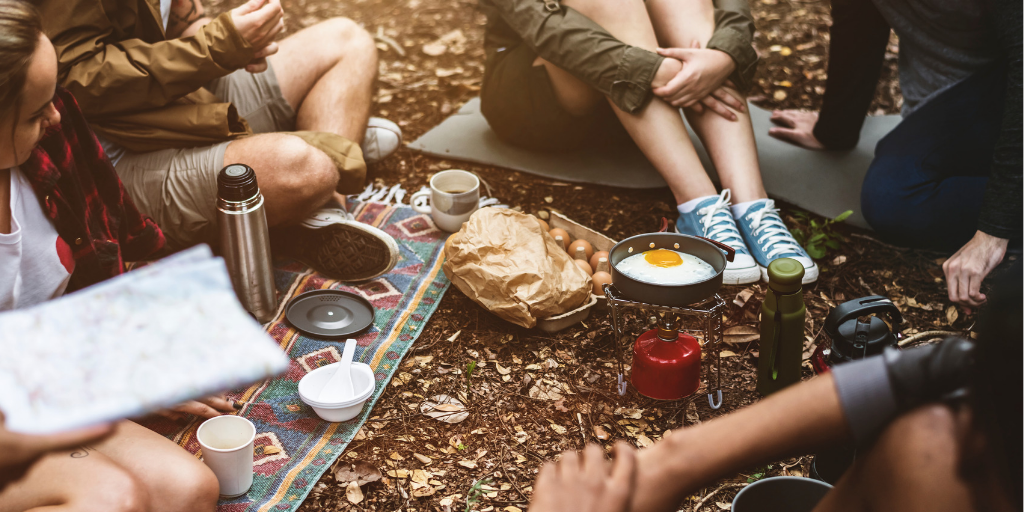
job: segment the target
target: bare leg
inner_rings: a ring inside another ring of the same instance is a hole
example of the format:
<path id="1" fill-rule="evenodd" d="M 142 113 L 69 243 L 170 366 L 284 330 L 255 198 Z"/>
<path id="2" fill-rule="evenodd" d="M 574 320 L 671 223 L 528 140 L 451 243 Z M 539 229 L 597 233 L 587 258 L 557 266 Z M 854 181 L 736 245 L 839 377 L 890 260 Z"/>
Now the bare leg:
<path id="1" fill-rule="evenodd" d="M 857 461 L 816 508 L 817 512 L 885 510 L 941 512 L 968 511 L 974 510 L 968 488 L 957 474 L 958 435 L 953 412 L 942 404 L 923 407 L 902 416 L 889 425 L 868 453 Z"/>
<path id="2" fill-rule="evenodd" d="M 706 108 L 701 114 L 686 109 L 685 114 L 707 150 L 721 180 L 723 188 L 731 188 L 733 203 L 750 201 L 767 197 L 760 174 L 756 145 L 749 112 L 735 112 L 738 121 L 730 121 Z M 705 47 L 714 30 L 713 6 L 711 0 L 648 0 L 647 5 L 657 38 L 664 47 L 689 48 L 693 41 L 699 41 L 701 48 Z"/>
<path id="3" fill-rule="evenodd" d="M 211 471 L 184 450 L 156 434 L 129 422 L 123 422 L 113 436 L 96 446 L 49 455 L 32 467 L 23 479 L 7 487 L 0 495 L 0 512 L 93 512 L 212 512 L 216 506 L 218 485 Z"/>
<path id="4" fill-rule="evenodd" d="M 270 57 L 284 97 L 297 111 L 296 125 L 298 129 L 335 133 L 355 142 L 363 141 L 372 100 L 372 89 L 377 73 L 377 52 L 372 37 L 354 22 L 345 18 L 334 18 L 307 28 L 283 40 L 278 53 Z"/>
<path id="5" fill-rule="evenodd" d="M 258 135 L 233 141 L 229 144 L 225 153 L 224 165 L 248 162 L 262 162 L 256 170 L 258 183 L 265 200 L 267 219 L 270 226 L 293 224 L 300 221 L 326 203 L 333 195 L 339 176 L 333 161 L 323 152 L 309 145 L 301 139 L 292 135 L 271 133 Z"/>
<path id="6" fill-rule="evenodd" d="M 613 104 L 612 108 L 627 131 L 665 180 L 675 196 L 677 203 L 682 203 L 694 198 L 716 194 L 716 190 L 702 166 L 677 109 L 658 99 L 654 99 L 639 113 L 629 114 L 622 111 Z M 565 0 L 564 4 L 572 7 L 599 24 L 617 38 L 627 43 L 654 51 L 657 47 L 657 41 L 649 16 L 642 0 Z M 545 61 L 558 97 L 569 95 L 576 84 L 567 85 L 558 79 L 568 73 L 554 71 L 558 68 Z"/>

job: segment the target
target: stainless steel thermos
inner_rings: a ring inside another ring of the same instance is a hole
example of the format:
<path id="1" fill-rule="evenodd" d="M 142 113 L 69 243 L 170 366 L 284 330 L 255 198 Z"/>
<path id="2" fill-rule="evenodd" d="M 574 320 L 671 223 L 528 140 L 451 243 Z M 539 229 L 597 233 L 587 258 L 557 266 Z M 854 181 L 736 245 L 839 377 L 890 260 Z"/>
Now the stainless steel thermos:
<path id="1" fill-rule="evenodd" d="M 225 260 L 233 286 L 242 305 L 262 324 L 273 319 L 277 304 L 270 249 L 268 226 L 264 208 L 264 199 L 259 189 L 254 170 L 247 165 L 233 164 L 225 167 L 219 172 L 217 181 L 218 189 L 217 211 L 221 254 Z"/>

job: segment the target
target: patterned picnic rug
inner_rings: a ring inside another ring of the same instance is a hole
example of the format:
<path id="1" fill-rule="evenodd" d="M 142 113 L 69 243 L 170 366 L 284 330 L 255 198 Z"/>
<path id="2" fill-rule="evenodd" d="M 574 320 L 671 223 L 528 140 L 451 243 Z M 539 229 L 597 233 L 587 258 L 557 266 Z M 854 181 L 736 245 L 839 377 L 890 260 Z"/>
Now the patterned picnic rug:
<path id="1" fill-rule="evenodd" d="M 257 430 L 254 458 L 254 483 L 248 494 L 237 499 L 220 501 L 219 512 L 293 511 L 298 507 L 321 476 L 341 454 L 363 424 L 405 355 L 434 311 L 450 283 L 441 271 L 443 243 L 447 234 L 437 230 L 428 216 L 416 213 L 407 206 L 388 206 L 378 203 L 361 203 L 353 212 L 359 221 L 381 228 L 398 240 L 401 258 L 393 271 L 371 282 L 349 287 L 322 277 L 300 263 L 282 260 L 275 262 L 277 287 L 282 298 L 277 317 L 266 326 L 267 331 L 291 357 L 292 362 L 286 374 L 274 380 L 257 383 L 246 389 L 230 393 L 229 397 L 248 403 L 239 414 L 254 422 Z M 360 294 L 372 303 L 376 311 L 373 328 L 359 336 L 355 359 L 373 367 L 377 383 L 374 393 L 358 418 L 344 423 L 329 423 L 322 420 L 298 396 L 297 383 L 309 371 L 340 360 L 343 343 L 309 338 L 297 332 L 284 320 L 284 306 L 292 297 L 307 291 L 326 288 L 340 289 Z M 194 419 L 187 424 L 151 417 L 144 425 L 166 436 L 194 454 L 200 450 L 195 435 L 200 421 Z"/>

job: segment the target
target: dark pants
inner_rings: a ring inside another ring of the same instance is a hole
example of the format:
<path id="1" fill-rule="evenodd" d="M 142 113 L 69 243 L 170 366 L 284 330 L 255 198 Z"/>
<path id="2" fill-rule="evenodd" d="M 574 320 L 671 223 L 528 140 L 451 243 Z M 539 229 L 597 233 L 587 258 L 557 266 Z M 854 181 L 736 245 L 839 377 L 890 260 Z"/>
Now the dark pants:
<path id="1" fill-rule="evenodd" d="M 861 206 L 865 218 L 883 240 L 896 245 L 953 252 L 960 248 L 975 234 L 983 197 L 990 173 L 995 143 L 1000 133 L 1007 76 L 1002 68 L 992 68 L 977 73 L 945 91 L 913 112 L 878 143 L 873 161 L 864 180 L 861 196 Z"/>

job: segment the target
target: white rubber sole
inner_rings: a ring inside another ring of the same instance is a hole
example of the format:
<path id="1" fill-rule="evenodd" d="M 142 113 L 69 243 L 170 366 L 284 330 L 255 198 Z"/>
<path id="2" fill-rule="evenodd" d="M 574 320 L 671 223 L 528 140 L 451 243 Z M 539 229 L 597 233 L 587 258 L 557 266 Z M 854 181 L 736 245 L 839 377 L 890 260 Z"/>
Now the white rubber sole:
<path id="1" fill-rule="evenodd" d="M 755 283 L 759 281 L 761 277 L 761 273 L 758 266 L 751 267 L 738 269 L 726 269 L 723 273 L 723 284 L 728 285 L 738 285 Z"/>
<path id="2" fill-rule="evenodd" d="M 805 267 L 805 273 L 802 279 L 802 284 L 810 284 L 816 282 L 819 276 L 819 269 L 816 263 L 812 267 L 808 268 Z M 767 283 L 768 281 L 767 267 L 759 267 L 760 271 L 760 277 L 763 282 Z"/>

